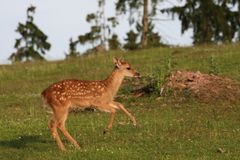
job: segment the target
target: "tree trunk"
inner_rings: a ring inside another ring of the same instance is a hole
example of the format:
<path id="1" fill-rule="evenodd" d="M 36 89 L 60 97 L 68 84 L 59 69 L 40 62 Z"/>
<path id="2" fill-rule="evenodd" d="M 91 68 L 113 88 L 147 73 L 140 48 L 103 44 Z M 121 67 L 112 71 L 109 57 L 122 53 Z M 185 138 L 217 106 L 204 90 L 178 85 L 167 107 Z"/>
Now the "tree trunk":
<path id="1" fill-rule="evenodd" d="M 148 25 L 148 0 L 144 0 L 143 13 L 143 22 L 142 20 L 143 25 L 142 40 L 142 48 L 146 48 L 148 43 L 147 39 Z"/>

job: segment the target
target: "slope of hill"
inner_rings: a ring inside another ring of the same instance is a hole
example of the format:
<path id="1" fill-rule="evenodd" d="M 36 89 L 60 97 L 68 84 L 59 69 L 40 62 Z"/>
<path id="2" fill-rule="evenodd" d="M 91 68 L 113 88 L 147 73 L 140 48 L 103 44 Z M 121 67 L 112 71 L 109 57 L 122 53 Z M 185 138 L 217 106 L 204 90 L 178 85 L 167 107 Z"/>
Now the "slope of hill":
<path id="1" fill-rule="evenodd" d="M 225 76 L 240 82 L 240 44 L 230 44 L 232 45 L 210 46 L 203 46 L 184 48 L 160 48 L 141 50 L 127 53 L 119 52 L 79 58 L 67 61 L 49 62 L 40 62 L 32 64 L 17 64 L 9 66 L 0 66 L 0 159 L 111 159 L 225 159 L 238 159 L 240 156 L 240 150 L 239 146 L 240 140 L 240 107 L 239 103 L 218 103 L 214 102 L 206 104 L 197 102 L 192 100 L 182 102 L 172 101 L 171 97 L 162 97 L 158 98 L 154 95 L 150 96 L 134 97 L 130 93 L 134 88 L 134 83 L 139 83 L 135 80 L 125 81 L 117 99 L 121 102 L 136 116 L 138 124 L 137 127 L 133 127 L 126 116 L 119 111 L 116 118 L 113 129 L 111 134 L 103 135 L 102 132 L 106 125 L 109 117 L 108 113 L 96 112 L 71 113 L 67 122 L 67 127 L 74 138 L 78 141 L 82 148 L 81 150 L 76 150 L 66 141 L 64 141 L 68 150 L 67 154 L 58 151 L 57 146 L 51 136 L 47 126 L 49 116 L 42 107 L 40 92 L 53 82 L 63 79 L 72 78 L 91 80 L 104 79 L 113 69 L 112 56 L 122 57 L 133 65 L 134 68 L 140 72 L 143 77 L 149 77 L 153 76 L 159 78 L 159 85 L 161 85 L 165 76 L 172 71 L 183 70 L 200 71 L 203 73 L 214 73 L 221 76 Z M 143 81 L 143 83 L 147 83 L 147 79 Z"/>

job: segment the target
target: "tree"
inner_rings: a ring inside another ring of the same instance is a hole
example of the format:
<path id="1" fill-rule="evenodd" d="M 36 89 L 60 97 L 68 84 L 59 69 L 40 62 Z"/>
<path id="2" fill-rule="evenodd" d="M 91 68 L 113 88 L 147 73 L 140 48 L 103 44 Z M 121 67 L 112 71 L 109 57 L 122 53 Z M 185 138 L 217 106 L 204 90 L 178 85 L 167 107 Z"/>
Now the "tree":
<path id="1" fill-rule="evenodd" d="M 73 41 L 71 37 L 70 39 L 69 44 L 69 54 L 66 54 L 66 58 L 68 59 L 69 58 L 74 58 L 80 55 L 79 51 L 78 53 L 76 46 L 77 48 L 78 41 Z"/>
<path id="2" fill-rule="evenodd" d="M 27 8 L 27 20 L 25 24 L 21 23 L 20 22 L 16 30 L 21 36 L 20 38 L 16 39 L 15 43 L 14 48 L 16 48 L 16 52 L 12 54 L 9 58 L 12 62 L 20 61 L 20 62 L 24 61 L 39 60 L 44 60 L 44 59 L 43 55 L 47 52 L 45 51 L 50 49 L 51 45 L 47 40 L 48 36 L 43 33 L 34 22 L 34 20 L 33 16 L 35 12 L 36 7 L 35 6 L 31 6 Z"/>
<path id="3" fill-rule="evenodd" d="M 109 49 L 112 50 L 116 50 L 120 48 L 121 44 L 118 39 L 118 36 L 115 34 L 114 33 L 110 39 L 108 39 Z"/>
<path id="4" fill-rule="evenodd" d="M 162 45 L 160 41 L 161 39 L 161 38 L 158 33 L 159 32 L 154 32 L 154 27 L 155 27 L 153 23 L 151 22 L 153 21 L 149 21 L 147 27 L 148 25 L 147 32 L 147 39 L 148 43 L 147 47 L 158 47 Z M 140 30 L 141 32 L 143 28 L 143 27 L 140 23 L 137 23 L 136 27 L 137 31 L 139 34 L 140 36 L 141 34 Z"/>
<path id="5" fill-rule="evenodd" d="M 240 16 L 239 12 L 240 4 L 240 0 L 205 0 L 207 1 L 199 0 L 187 0 L 184 6 L 170 8 L 162 10 L 162 12 L 172 13 L 172 15 L 177 14 L 179 19 L 181 20 L 182 30 L 181 28 L 182 33 L 183 33 L 190 28 L 193 28 L 193 36 L 194 44 L 208 43 L 215 42 L 213 43 L 224 42 L 231 42 L 236 34 L 240 25 Z M 238 9 L 235 12 L 234 7 Z"/>
<path id="6" fill-rule="evenodd" d="M 149 16 L 153 16 L 156 15 L 156 7 L 158 3 L 162 1 L 163 0 L 150 0 L 152 1 L 146 0 L 117 0 L 116 6 L 116 10 L 120 12 L 118 13 L 125 14 L 126 14 L 127 10 L 130 10 L 130 16 L 133 16 L 132 15 L 135 10 L 139 10 L 141 7 L 143 11 L 142 24 L 143 27 L 142 30 L 141 44 L 142 48 L 146 48 L 148 45 L 148 40 L 147 36 L 148 32 Z M 134 19 L 133 19 L 130 17 L 129 20 L 130 24 L 134 23 Z M 148 7 L 149 5 L 152 6 L 152 9 L 149 13 Z M 151 15 L 150 13 L 151 11 Z"/>
<path id="7" fill-rule="evenodd" d="M 238 28 L 237 41 L 240 42 L 240 27 Z"/>
<path id="8" fill-rule="evenodd" d="M 130 30 L 127 34 L 127 38 L 125 39 L 126 43 L 124 46 L 124 48 L 128 50 L 132 50 L 139 49 L 141 46 L 141 41 L 139 44 L 139 37 L 142 37 L 142 32 L 143 28 L 142 24 L 138 23 L 136 25 L 136 33 L 132 30 Z M 150 22 L 149 20 L 147 27 L 148 25 L 147 32 L 147 39 L 148 43 L 147 47 L 151 48 L 152 47 L 158 47 L 164 45 L 160 42 L 161 38 L 158 33 L 159 32 L 154 32 L 154 25 L 151 20 Z"/>
<path id="9" fill-rule="evenodd" d="M 132 30 L 130 30 L 127 34 L 127 38 L 125 39 L 126 43 L 124 46 L 125 49 L 130 50 L 134 50 L 139 48 L 139 44 L 137 42 L 138 34 L 136 33 Z"/>
<path id="10" fill-rule="evenodd" d="M 90 43 L 92 44 L 92 49 L 89 50 L 93 50 L 97 51 L 99 47 L 100 48 L 103 48 L 100 50 L 106 50 L 109 37 L 113 34 L 112 31 L 112 29 L 116 27 L 118 24 L 116 17 L 110 17 L 106 18 L 105 13 L 105 0 L 98 0 L 98 6 L 99 8 L 97 12 L 95 13 L 91 13 L 86 16 L 86 21 L 91 24 L 92 24 L 90 32 L 84 34 L 79 36 L 79 41 L 81 44 Z"/>

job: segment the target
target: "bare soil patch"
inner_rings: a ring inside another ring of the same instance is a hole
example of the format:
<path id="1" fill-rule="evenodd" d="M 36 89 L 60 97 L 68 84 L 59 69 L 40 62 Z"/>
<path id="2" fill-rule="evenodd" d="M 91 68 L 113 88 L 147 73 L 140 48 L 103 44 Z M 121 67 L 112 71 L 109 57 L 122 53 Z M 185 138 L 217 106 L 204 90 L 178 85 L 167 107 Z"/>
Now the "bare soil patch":
<path id="1" fill-rule="evenodd" d="M 201 101 L 206 102 L 210 102 L 215 100 L 232 101 L 237 101 L 240 97 L 240 84 L 230 78 L 217 76 L 212 74 L 205 74 L 198 71 L 197 72 L 187 71 L 178 71 L 173 73 L 168 77 L 166 82 L 163 87 L 163 95 L 165 95 L 170 92 L 172 92 L 174 96 L 195 97 Z"/>
<path id="2" fill-rule="evenodd" d="M 160 88 L 162 97 L 163 96 L 167 96 L 172 95 L 176 98 L 181 99 L 196 98 L 202 102 L 206 102 L 223 101 L 235 102 L 240 100 L 240 83 L 236 81 L 226 77 L 223 77 L 211 74 L 205 74 L 198 71 L 197 72 L 189 71 L 177 71 L 172 73 L 167 77 L 165 82 L 163 86 Z M 147 86 L 145 86 L 135 91 L 135 95 L 141 95 L 149 94 L 149 91 L 147 94 Z"/>

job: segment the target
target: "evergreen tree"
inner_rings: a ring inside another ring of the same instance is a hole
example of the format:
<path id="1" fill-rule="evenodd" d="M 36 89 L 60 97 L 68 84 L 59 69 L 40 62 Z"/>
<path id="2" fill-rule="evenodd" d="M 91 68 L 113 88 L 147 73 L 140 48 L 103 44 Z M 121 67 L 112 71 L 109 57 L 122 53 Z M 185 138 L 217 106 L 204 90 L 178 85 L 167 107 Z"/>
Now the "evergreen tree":
<path id="1" fill-rule="evenodd" d="M 69 53 L 67 54 L 66 55 L 67 60 L 69 58 L 74 58 L 80 55 L 79 51 L 78 53 L 76 46 L 77 48 L 78 41 L 73 41 L 71 37 L 69 43 Z"/>
<path id="2" fill-rule="evenodd" d="M 132 50 L 139 49 L 141 46 L 141 42 L 139 42 L 140 37 L 142 37 L 142 32 L 141 32 L 143 28 L 142 24 L 138 23 L 136 25 L 136 33 L 132 30 L 130 30 L 127 34 L 127 38 L 125 39 L 126 43 L 124 46 L 124 48 L 128 50 Z M 148 44 L 147 46 L 148 48 L 155 47 L 163 46 L 164 45 L 160 42 L 161 38 L 158 33 L 159 32 L 154 32 L 154 25 L 150 20 L 148 23 L 148 27 L 147 38 Z"/>
<path id="3" fill-rule="evenodd" d="M 92 48 L 93 48 L 97 45 L 96 44 L 98 45 L 101 40 L 101 27 L 100 27 L 97 15 L 93 13 L 86 15 L 86 20 L 87 22 L 92 24 L 90 32 L 83 34 L 85 35 L 81 35 L 78 37 L 80 44 L 83 44 L 88 43 L 92 44 Z"/>
<path id="4" fill-rule="evenodd" d="M 34 22 L 34 20 L 33 16 L 35 12 L 36 7 L 35 6 L 31 6 L 27 8 L 27 20 L 25 24 L 21 23 L 20 22 L 16 30 L 21 36 L 20 38 L 16 40 L 14 47 L 15 49 L 16 47 L 16 52 L 12 54 L 9 58 L 12 62 L 20 61 L 20 62 L 24 61 L 39 60 L 44 60 L 43 54 L 44 55 L 46 51 L 50 49 L 51 45 L 47 40 L 48 37 L 40 30 Z"/>
<path id="5" fill-rule="evenodd" d="M 240 26 L 238 29 L 237 38 L 237 42 L 240 42 Z"/>
<path id="6" fill-rule="evenodd" d="M 172 15 L 177 14 L 179 19 L 181 20 L 182 30 L 181 28 L 182 33 L 183 33 L 190 28 L 193 28 L 193 36 L 194 44 L 204 43 L 230 42 L 232 41 L 240 26 L 240 16 L 239 12 L 240 4 L 240 0 L 205 0 L 207 1 L 199 0 L 187 0 L 184 6 L 168 8 L 161 11 L 170 13 L 174 14 Z M 232 9 L 235 7 L 237 10 Z"/>
<path id="7" fill-rule="evenodd" d="M 114 17 L 110 17 L 106 18 L 105 13 L 105 0 L 98 0 L 98 6 L 99 8 L 97 12 L 96 13 L 92 13 L 87 15 L 86 20 L 87 22 L 92 24 L 90 32 L 87 33 L 79 36 L 79 42 L 82 44 L 88 43 L 92 44 L 92 49 L 89 50 L 91 51 L 98 51 L 99 49 L 97 48 L 101 48 L 100 50 L 106 50 L 108 44 L 107 43 L 109 38 L 112 33 L 112 29 L 116 27 L 118 24 L 117 19 Z"/>
<path id="8" fill-rule="evenodd" d="M 148 43 L 147 47 L 158 47 L 162 45 L 160 41 L 161 39 L 161 38 L 158 33 L 159 32 L 154 32 L 154 27 L 155 27 L 153 23 L 150 21 L 149 20 L 148 26 L 147 39 Z M 138 33 L 140 33 L 139 37 L 140 35 L 141 37 L 141 31 L 143 28 L 143 26 L 139 23 L 137 23 L 136 28 Z"/>
<path id="9" fill-rule="evenodd" d="M 108 39 L 109 49 L 112 50 L 116 50 L 120 48 L 121 44 L 118 39 L 118 36 L 115 34 L 114 33 L 110 39 Z"/>
<path id="10" fill-rule="evenodd" d="M 132 30 L 130 30 L 127 34 L 127 38 L 125 39 L 126 43 L 124 46 L 125 49 L 130 50 L 134 50 L 139 48 L 139 44 L 137 42 L 138 34 L 136 33 Z"/>
<path id="11" fill-rule="evenodd" d="M 149 16 L 153 16 L 156 15 L 156 7 L 159 2 L 162 2 L 162 0 L 125 0 L 117 0 L 116 6 L 116 10 L 120 12 L 121 13 L 126 14 L 127 11 L 130 10 L 130 16 L 129 20 L 130 24 L 134 23 L 135 20 L 131 17 L 136 9 L 137 10 L 138 10 L 142 8 L 143 15 L 142 19 L 142 23 L 143 29 L 142 27 L 141 47 L 145 48 L 146 47 L 148 46 L 148 40 L 147 36 L 148 32 Z M 149 5 L 150 5 L 152 9 L 150 12 L 148 9 Z"/>

